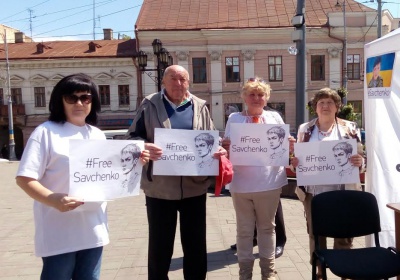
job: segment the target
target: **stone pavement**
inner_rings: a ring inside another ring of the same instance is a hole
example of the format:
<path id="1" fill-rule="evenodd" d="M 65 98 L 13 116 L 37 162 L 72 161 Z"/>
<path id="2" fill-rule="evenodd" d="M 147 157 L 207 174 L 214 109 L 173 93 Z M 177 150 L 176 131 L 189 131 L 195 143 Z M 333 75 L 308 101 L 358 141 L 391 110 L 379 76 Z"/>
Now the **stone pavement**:
<path id="1" fill-rule="evenodd" d="M 18 166 L 18 162 L 2 163 L 0 165 L 0 225 L 0 280 L 23 279 L 39 279 L 41 268 L 41 259 L 34 256 L 33 251 L 33 238 L 34 230 L 32 212 L 32 201 L 15 183 L 14 177 Z M 105 247 L 101 273 L 101 279 L 108 280 L 138 279 L 142 280 L 147 279 L 147 245 L 148 239 L 144 194 L 139 196 L 110 202 L 108 207 L 111 243 Z M 236 228 L 235 215 L 230 195 L 223 195 L 216 197 L 209 192 L 207 203 L 208 280 L 216 280 L 239 279 L 237 259 L 234 251 L 229 249 L 230 245 L 235 243 L 235 232 Z M 282 198 L 283 209 L 288 239 L 283 256 L 276 260 L 277 280 L 292 280 L 311 279 L 311 266 L 308 262 L 308 239 L 302 205 L 298 200 Z M 183 279 L 182 272 L 182 252 L 178 231 L 169 276 L 171 280 Z M 253 279 L 261 279 L 260 270 L 256 261 Z M 355 247 L 362 247 L 365 241 L 361 238 L 355 240 Z M 331 274 L 329 279 L 339 279 Z M 257 246 L 254 251 L 257 259 Z"/>

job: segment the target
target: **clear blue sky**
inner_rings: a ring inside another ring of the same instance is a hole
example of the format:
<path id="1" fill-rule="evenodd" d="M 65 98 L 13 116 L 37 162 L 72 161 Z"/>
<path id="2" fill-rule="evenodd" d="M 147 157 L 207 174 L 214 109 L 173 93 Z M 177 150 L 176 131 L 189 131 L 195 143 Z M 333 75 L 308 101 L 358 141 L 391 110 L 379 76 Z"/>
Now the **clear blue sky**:
<path id="1" fill-rule="evenodd" d="M 400 16 L 400 0 L 381 0 L 382 6 L 382 10 L 389 10 L 393 17 L 395 18 L 399 18 Z M 377 0 L 355 0 L 355 1 L 363 4 L 369 7 L 377 10 L 378 9 Z M 341 2 L 341 0 L 338 1 Z"/>
<path id="2" fill-rule="evenodd" d="M 65 1 L 61 0 L 2 0 L 0 12 L 0 23 L 4 24 L 22 31 L 28 36 L 32 35 L 35 41 L 62 40 L 88 40 L 93 39 L 93 22 L 95 22 L 95 39 L 103 39 L 103 28 L 110 28 L 114 30 L 114 37 L 117 38 L 118 34 L 124 34 L 134 38 L 134 26 L 143 1 L 144 0 L 69 0 Z M 393 17 L 400 17 L 400 0 L 390 0 L 386 1 L 382 0 L 383 4 L 383 9 L 389 9 Z M 357 0 L 357 1 L 377 10 L 377 5 L 376 0 L 371 3 L 370 0 Z"/>
<path id="3" fill-rule="evenodd" d="M 112 28 L 116 39 L 119 33 L 134 37 L 134 26 L 143 1 L 144 0 L 69 0 L 65 1 L 61 0 L 2 0 L 0 11 L 0 23 L 20 30 L 28 36 L 32 36 L 35 41 L 64 40 L 90 40 L 94 38 L 93 31 L 95 29 L 95 39 L 103 39 L 103 28 Z"/>

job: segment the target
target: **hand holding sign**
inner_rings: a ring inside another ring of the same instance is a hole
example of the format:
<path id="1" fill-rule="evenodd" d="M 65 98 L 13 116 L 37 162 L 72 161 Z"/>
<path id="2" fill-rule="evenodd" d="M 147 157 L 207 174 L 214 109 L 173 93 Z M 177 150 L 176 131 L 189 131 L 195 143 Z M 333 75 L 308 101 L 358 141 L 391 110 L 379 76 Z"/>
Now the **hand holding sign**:
<path id="1" fill-rule="evenodd" d="M 145 143 L 145 147 L 147 154 L 148 152 L 149 158 L 149 159 L 154 161 L 160 159 L 163 153 L 163 151 L 160 147 L 153 143 Z"/>

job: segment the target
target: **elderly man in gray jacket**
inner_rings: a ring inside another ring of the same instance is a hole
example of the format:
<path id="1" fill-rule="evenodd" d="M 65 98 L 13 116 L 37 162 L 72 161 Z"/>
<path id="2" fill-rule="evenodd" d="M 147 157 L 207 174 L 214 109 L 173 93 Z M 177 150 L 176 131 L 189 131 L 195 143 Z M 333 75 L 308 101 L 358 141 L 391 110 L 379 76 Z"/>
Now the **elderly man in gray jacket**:
<path id="1" fill-rule="evenodd" d="M 179 211 L 181 240 L 184 255 L 183 260 L 183 267 L 184 279 L 197 280 L 205 280 L 207 270 L 206 237 L 206 195 L 208 187 L 213 183 L 214 178 L 207 176 L 162 176 L 152 175 L 152 161 L 158 160 L 162 154 L 162 149 L 154 144 L 154 134 L 155 128 L 162 128 L 196 130 L 214 130 L 215 128 L 205 101 L 198 98 L 189 92 L 189 75 L 186 69 L 178 65 L 172 65 L 165 70 L 163 78 L 164 89 L 159 92 L 149 95 L 144 99 L 128 132 L 129 139 L 141 139 L 145 141 L 145 148 L 150 151 L 150 163 L 143 168 L 141 186 L 146 196 L 146 204 L 149 227 L 148 280 L 163 280 L 168 279 L 168 273 L 173 253 L 174 241 L 177 222 L 177 215 Z M 214 157 L 225 155 L 226 151 L 221 147 Z"/>

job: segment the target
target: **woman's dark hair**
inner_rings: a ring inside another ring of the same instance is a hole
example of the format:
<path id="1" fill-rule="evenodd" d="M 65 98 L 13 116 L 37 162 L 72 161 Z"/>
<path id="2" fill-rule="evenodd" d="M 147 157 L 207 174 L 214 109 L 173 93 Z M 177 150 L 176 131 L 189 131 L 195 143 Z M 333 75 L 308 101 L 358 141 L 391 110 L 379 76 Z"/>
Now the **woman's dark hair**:
<path id="1" fill-rule="evenodd" d="M 58 82 L 54 88 L 51 94 L 49 105 L 50 114 L 49 119 L 50 120 L 58 123 L 62 123 L 66 122 L 66 117 L 64 109 L 63 100 L 63 96 L 70 95 L 80 92 L 90 92 L 92 96 L 91 110 L 88 116 L 86 117 L 85 122 L 92 125 L 96 125 L 98 116 L 96 114 L 100 112 L 101 108 L 97 87 L 92 80 L 88 75 L 81 73 L 73 74 L 65 77 Z"/>
<path id="2" fill-rule="evenodd" d="M 335 104 L 337 111 L 339 111 L 341 104 L 341 98 L 337 92 L 337 91 L 334 90 L 329 88 L 323 88 L 321 89 L 315 93 L 310 102 L 313 109 L 316 113 L 317 104 L 320 99 L 329 98 L 333 100 Z"/>

